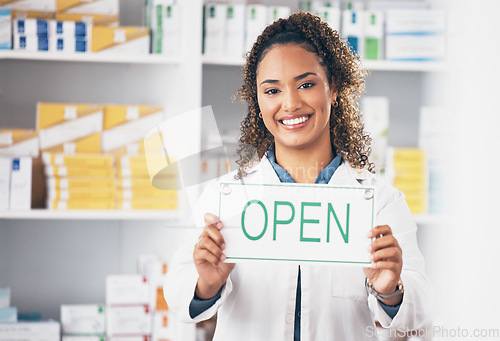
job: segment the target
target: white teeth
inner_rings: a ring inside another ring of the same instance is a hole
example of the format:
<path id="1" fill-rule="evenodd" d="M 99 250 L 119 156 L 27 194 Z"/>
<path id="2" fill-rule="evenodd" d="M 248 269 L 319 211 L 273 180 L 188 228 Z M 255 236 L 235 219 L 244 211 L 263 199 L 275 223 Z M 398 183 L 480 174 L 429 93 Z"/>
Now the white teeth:
<path id="1" fill-rule="evenodd" d="M 303 117 L 296 118 L 294 119 L 282 120 L 283 124 L 288 125 L 294 125 L 302 123 L 308 120 L 309 118 L 309 116 L 301 116 Z"/>

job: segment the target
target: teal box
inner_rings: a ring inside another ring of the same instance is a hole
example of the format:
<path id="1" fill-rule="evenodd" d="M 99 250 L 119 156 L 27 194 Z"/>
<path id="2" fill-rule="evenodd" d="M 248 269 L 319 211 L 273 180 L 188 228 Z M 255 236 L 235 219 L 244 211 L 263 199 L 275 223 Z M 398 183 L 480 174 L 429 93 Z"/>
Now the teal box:
<path id="1" fill-rule="evenodd" d="M 11 9 L 4 9 L 0 8 L 0 50 L 8 50 L 12 49 L 12 43 L 11 38 L 12 34 L 11 17 Z"/>
<path id="2" fill-rule="evenodd" d="M 5 322 L 17 322 L 17 308 L 13 307 L 9 307 L 9 308 L 0 309 L 0 323 Z"/>

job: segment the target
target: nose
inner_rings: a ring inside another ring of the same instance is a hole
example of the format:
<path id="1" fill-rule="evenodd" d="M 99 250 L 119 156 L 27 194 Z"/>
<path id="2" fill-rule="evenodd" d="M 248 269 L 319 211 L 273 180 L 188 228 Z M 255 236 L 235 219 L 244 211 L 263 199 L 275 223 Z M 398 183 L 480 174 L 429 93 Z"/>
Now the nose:
<path id="1" fill-rule="evenodd" d="M 299 93 L 298 93 L 297 89 L 290 89 L 285 92 L 282 105 L 284 110 L 288 112 L 292 112 L 300 108 L 302 104 L 302 100 Z"/>

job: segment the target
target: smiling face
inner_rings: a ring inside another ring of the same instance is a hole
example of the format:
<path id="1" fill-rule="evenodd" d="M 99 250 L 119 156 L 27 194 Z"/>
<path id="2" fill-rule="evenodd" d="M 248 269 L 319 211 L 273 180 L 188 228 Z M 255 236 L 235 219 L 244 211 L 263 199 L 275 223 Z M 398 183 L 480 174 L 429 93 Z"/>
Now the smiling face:
<path id="1" fill-rule="evenodd" d="M 301 150 L 312 151 L 318 148 L 331 148 L 330 139 L 330 120 L 331 106 L 336 100 L 337 92 L 334 86 L 330 87 L 324 68 L 320 64 L 316 54 L 294 44 L 273 46 L 265 55 L 259 64 L 257 71 L 257 99 L 264 123 L 274 138 L 277 151 L 294 150 Z"/>

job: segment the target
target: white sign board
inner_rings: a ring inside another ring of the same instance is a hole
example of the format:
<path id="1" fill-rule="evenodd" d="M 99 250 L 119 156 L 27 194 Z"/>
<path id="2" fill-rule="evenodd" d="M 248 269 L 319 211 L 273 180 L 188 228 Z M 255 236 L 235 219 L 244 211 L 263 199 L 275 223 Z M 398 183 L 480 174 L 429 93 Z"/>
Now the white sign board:
<path id="1" fill-rule="evenodd" d="M 359 265 L 366 266 L 370 264 L 370 254 L 367 249 L 372 241 L 366 236 L 373 226 L 375 189 L 366 187 L 338 187 L 316 184 L 292 184 L 264 185 L 221 183 L 219 190 L 220 209 L 219 216 L 225 227 L 221 231 L 227 245 L 224 251 L 228 262 L 238 262 L 254 260 L 288 261 L 299 262 L 321 262 Z"/>

